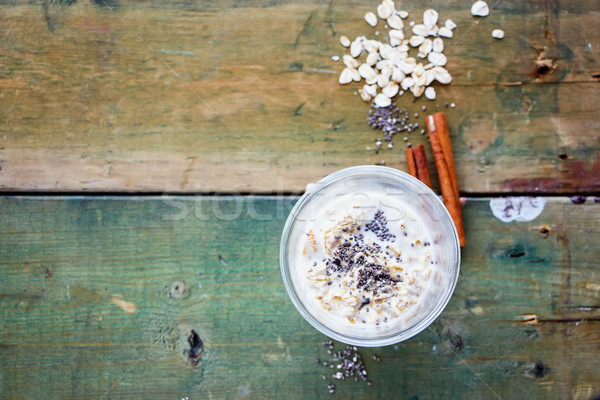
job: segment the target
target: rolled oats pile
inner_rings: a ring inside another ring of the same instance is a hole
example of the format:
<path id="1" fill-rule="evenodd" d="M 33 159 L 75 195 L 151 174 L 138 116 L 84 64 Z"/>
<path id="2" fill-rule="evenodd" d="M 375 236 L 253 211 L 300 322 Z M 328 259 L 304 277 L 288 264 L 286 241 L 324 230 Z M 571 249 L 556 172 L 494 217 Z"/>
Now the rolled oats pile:
<path id="1" fill-rule="evenodd" d="M 346 36 L 340 36 L 340 44 L 349 49 L 349 53 L 341 57 L 345 67 L 339 77 L 339 83 L 346 84 L 354 81 L 359 82 L 364 79 L 365 84 L 358 92 L 365 102 L 373 102 L 376 107 L 390 107 L 393 97 L 402 96 L 409 90 L 415 98 L 424 95 L 428 100 L 434 100 L 437 95 L 433 82 L 445 85 L 452 81 L 452 77 L 445 67 L 448 58 L 444 55 L 444 39 L 452 38 L 456 25 L 450 18 L 441 25 L 437 11 L 429 9 L 424 12 L 422 23 L 405 26 L 404 20 L 409 16 L 406 11 L 396 10 L 393 0 L 384 0 L 377 8 L 377 15 L 369 11 L 365 16 L 365 21 L 373 28 L 383 23 L 388 35 L 382 41 L 369 39 L 365 36 L 358 36 L 352 41 Z"/>

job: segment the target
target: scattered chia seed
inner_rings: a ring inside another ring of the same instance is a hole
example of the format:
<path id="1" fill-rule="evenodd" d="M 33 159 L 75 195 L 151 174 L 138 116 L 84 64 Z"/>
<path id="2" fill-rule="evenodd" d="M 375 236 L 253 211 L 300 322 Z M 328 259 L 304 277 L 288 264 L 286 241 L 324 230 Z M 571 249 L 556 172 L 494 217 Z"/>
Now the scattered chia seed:
<path id="1" fill-rule="evenodd" d="M 586 202 L 587 196 L 581 195 L 575 195 L 570 198 L 573 204 L 583 204 Z"/>
<path id="2" fill-rule="evenodd" d="M 367 383 L 368 386 L 372 386 L 372 382 L 367 380 L 366 376 L 368 375 L 366 368 L 361 355 L 356 346 L 347 345 L 341 349 L 334 349 L 332 357 L 329 362 L 331 368 L 336 364 L 338 371 L 330 375 L 331 378 L 340 381 L 353 378 L 357 382 L 361 380 Z M 336 385 L 333 383 L 328 383 L 327 387 L 327 391 L 332 394 L 336 391 Z M 322 343 L 330 351 L 331 351 L 330 347 L 333 347 L 333 340 L 327 340 Z M 373 360 L 377 362 L 381 361 L 381 357 L 373 354 Z M 327 375 L 322 375 L 322 380 L 327 380 Z"/>
<path id="3" fill-rule="evenodd" d="M 408 111 L 400 109 L 393 103 L 387 107 L 376 107 L 372 104 L 367 120 L 368 124 L 374 128 L 380 130 L 384 133 L 384 140 L 390 142 L 396 133 L 409 130 L 409 123 L 408 125 L 409 116 Z"/>

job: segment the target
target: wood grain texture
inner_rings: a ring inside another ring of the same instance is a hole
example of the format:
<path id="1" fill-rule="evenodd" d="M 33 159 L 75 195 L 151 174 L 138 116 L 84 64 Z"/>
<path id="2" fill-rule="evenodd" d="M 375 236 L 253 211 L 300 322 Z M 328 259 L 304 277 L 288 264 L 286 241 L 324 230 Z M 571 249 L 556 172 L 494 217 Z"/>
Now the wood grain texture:
<path id="1" fill-rule="evenodd" d="M 338 41 L 340 35 L 374 34 L 362 18 L 377 2 L 282 1 L 184 1 L 178 2 L 44 0 L 0 3 L 0 190 L 204 192 L 286 192 L 303 190 L 306 184 L 343 167 L 384 162 L 404 169 L 403 142 L 397 137 L 395 149 L 376 151 L 374 141 L 379 135 L 365 124 L 369 106 L 353 95 L 358 85 L 342 87 L 336 81 L 342 66 L 329 58 L 343 53 Z M 442 19 L 451 18 L 458 24 L 454 39 L 447 41 L 448 68 L 455 79 L 449 87 L 439 87 L 436 103 L 403 97 L 400 105 L 418 113 L 425 104 L 431 112 L 447 110 L 462 192 L 598 192 L 600 185 L 600 117 L 598 7 L 596 0 L 578 0 L 559 5 L 557 1 L 504 1 L 496 4 L 490 15 L 476 26 L 468 5 L 447 0 L 405 6 L 416 20 L 427 6 L 437 8 Z M 504 28 L 507 37 L 501 41 L 490 38 L 492 28 Z M 413 132 L 409 138 L 412 143 L 424 143 L 424 138 Z M 444 109 L 444 101 L 457 103 L 457 109 Z"/>
<path id="2" fill-rule="evenodd" d="M 3 399 L 98 398 L 102 399 L 261 398 L 322 398 L 328 395 L 322 376 L 332 371 L 315 363 L 316 356 L 327 360 L 322 336 L 302 319 L 289 301 L 279 274 L 278 247 L 283 222 L 296 198 L 254 197 L 52 197 L 0 197 L 0 395 Z M 563 198 L 549 198 L 543 213 L 533 222 L 502 223 L 492 216 L 487 199 L 469 200 L 463 211 L 468 239 L 457 290 L 446 310 L 430 329 L 397 346 L 362 350 L 373 387 L 349 382 L 337 382 L 337 398 L 555 399 L 560 398 L 589 399 L 599 395 L 600 316 L 597 239 L 600 227 L 591 216 L 599 214 L 600 204 L 590 201 L 578 206 Z M 195 328 L 204 342 L 204 351 L 197 367 L 189 363 L 186 337 Z M 381 355 L 381 363 L 373 362 L 371 355 Z"/>

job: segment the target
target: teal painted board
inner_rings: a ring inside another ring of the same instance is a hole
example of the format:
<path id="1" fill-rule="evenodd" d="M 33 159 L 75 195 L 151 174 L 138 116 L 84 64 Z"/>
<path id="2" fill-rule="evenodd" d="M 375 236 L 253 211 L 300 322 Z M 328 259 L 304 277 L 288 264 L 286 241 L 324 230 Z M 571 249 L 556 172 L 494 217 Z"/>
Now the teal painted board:
<path id="1" fill-rule="evenodd" d="M 0 196 L 0 395 L 5 399 L 96 398 L 108 399 L 317 398 L 328 396 L 327 384 L 336 383 L 334 398 L 472 399 L 515 398 L 592 398 L 600 393 L 600 303 L 599 252 L 596 243 L 600 228 L 596 222 L 600 206 L 591 199 L 579 206 L 564 198 L 549 198 L 542 214 L 535 221 L 504 223 L 492 216 L 488 199 L 468 199 L 464 212 L 467 239 L 458 287 L 445 312 L 431 327 L 406 342 L 382 348 L 361 349 L 371 383 L 332 380 L 332 369 L 315 362 L 330 360 L 323 336 L 302 319 L 288 298 L 280 276 L 278 260 L 279 240 L 284 221 L 296 197 L 247 196 L 185 197 L 18 197 Z M 190 359 L 188 337 L 192 329 L 198 333 L 205 347 L 196 366 Z"/>

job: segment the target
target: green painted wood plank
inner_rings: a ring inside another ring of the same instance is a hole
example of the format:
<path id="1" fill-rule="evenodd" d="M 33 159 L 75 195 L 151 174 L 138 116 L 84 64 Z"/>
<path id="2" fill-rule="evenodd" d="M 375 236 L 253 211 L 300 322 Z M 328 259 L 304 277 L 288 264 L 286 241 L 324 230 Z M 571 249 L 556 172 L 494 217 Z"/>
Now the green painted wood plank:
<path id="1" fill-rule="evenodd" d="M 277 247 L 284 220 L 296 198 L 259 197 L 4 197 L 0 198 L 0 396 L 5 399 L 95 398 L 110 399 L 149 398 L 163 399 L 238 398 L 318 398 L 327 396 L 327 382 L 320 377 L 332 371 L 315 363 L 315 358 L 327 359 L 324 337 L 303 321 L 287 297 L 279 272 Z M 513 399 L 589 398 L 600 394 L 600 304 L 598 203 L 575 205 L 565 198 L 550 198 L 543 212 L 534 222 L 502 223 L 492 216 L 487 199 L 468 200 L 464 213 L 468 244 L 463 250 L 463 266 L 456 293 L 440 318 L 428 329 L 402 344 L 362 351 L 373 386 L 346 381 L 337 383 L 335 398 L 415 398 Z M 198 331 L 206 346 L 197 366 L 189 362 L 187 337 L 191 329 Z M 382 356 L 380 364 L 371 359 L 374 354 Z"/>

